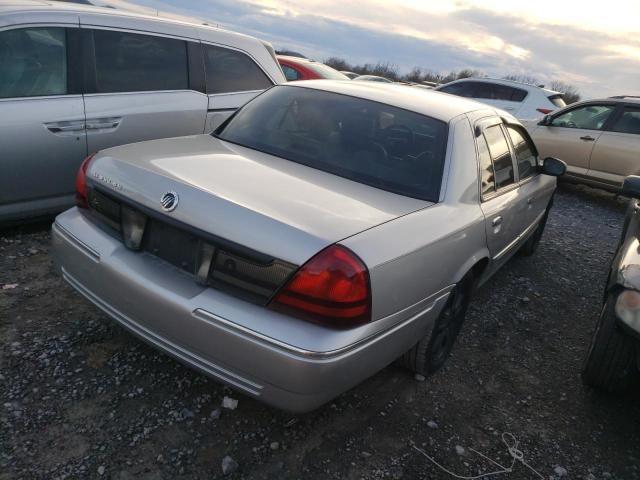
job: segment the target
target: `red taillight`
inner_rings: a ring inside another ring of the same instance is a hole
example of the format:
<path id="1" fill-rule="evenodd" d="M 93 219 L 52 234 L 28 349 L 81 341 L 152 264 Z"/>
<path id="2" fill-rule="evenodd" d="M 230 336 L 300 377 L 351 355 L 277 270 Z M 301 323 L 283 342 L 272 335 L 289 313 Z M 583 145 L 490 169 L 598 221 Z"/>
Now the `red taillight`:
<path id="1" fill-rule="evenodd" d="M 270 308 L 287 311 L 303 318 L 335 327 L 348 327 L 368 322 L 370 318 L 370 286 L 368 270 L 361 260 L 352 252 L 346 248 L 338 245 L 333 245 L 318 253 L 299 269 L 293 277 L 276 295 L 269 305 Z"/>
<path id="2" fill-rule="evenodd" d="M 89 164 L 96 153 L 92 153 L 84 159 L 77 173 L 75 182 L 76 194 L 76 203 L 78 207 L 83 208 L 88 208 L 88 204 L 86 182 L 86 174 Z"/>
<path id="3" fill-rule="evenodd" d="M 544 114 L 545 115 L 552 113 L 553 111 L 552 109 L 544 108 L 537 108 L 536 110 L 540 113 Z"/>

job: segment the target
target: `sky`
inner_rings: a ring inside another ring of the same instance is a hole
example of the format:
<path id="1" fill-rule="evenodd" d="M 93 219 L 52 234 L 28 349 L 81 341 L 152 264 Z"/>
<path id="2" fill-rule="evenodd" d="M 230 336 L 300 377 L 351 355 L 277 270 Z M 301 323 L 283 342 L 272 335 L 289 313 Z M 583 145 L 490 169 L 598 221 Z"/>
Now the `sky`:
<path id="1" fill-rule="evenodd" d="M 444 73 L 465 68 L 477 69 L 490 76 L 500 77 L 509 74 L 534 76 L 544 85 L 555 79 L 575 85 L 584 98 L 590 98 L 625 94 L 640 95 L 640 0 L 609 0 L 605 2 L 566 0 L 402 0 L 391 1 L 366 0 L 93 0 L 93 4 L 103 4 L 160 15 L 194 17 L 201 21 L 270 41 L 276 49 L 289 48 L 321 61 L 329 56 L 338 56 L 353 64 L 387 62 L 397 66 L 400 72 L 407 72 L 415 65 L 431 71 Z"/>

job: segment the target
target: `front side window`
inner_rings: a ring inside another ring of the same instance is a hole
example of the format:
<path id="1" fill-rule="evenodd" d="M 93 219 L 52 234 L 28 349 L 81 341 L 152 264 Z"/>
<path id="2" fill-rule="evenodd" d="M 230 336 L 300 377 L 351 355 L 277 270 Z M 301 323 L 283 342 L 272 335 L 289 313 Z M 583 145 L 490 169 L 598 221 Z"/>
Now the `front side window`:
<path id="1" fill-rule="evenodd" d="M 622 114 L 614 123 L 611 128 L 611 131 L 622 133 L 624 133 L 640 135 L 640 107 L 630 107 L 624 107 L 624 109 Z"/>
<path id="2" fill-rule="evenodd" d="M 537 159 L 534 153 L 535 150 L 523 133 L 521 133 L 517 127 L 509 125 L 507 127 L 507 131 L 511 139 L 514 149 L 516 157 L 516 161 L 518 169 L 519 179 L 522 180 L 531 176 L 537 173 Z"/>
<path id="3" fill-rule="evenodd" d="M 154 36 L 104 30 L 94 30 L 95 55 L 96 59 L 96 84 L 98 93 L 133 92 L 143 91 L 180 90 L 188 89 L 187 45 L 184 41 Z"/>
<path id="4" fill-rule="evenodd" d="M 432 201 L 438 201 L 446 149 L 447 123 L 426 116 L 369 100 L 299 86 L 277 86 L 256 98 L 240 110 L 228 123 L 215 133 L 221 139 L 276 156 L 364 184 L 402 195 Z"/>
<path id="5" fill-rule="evenodd" d="M 615 108 L 611 105 L 585 105 L 561 114 L 552 119 L 551 125 L 558 127 L 583 129 L 600 130 Z"/>
<path id="6" fill-rule="evenodd" d="M 297 71 L 293 68 L 289 66 L 285 65 L 281 65 L 284 74 L 287 81 L 294 81 L 299 79 L 299 75 Z"/>
<path id="7" fill-rule="evenodd" d="M 497 189 L 503 188 L 512 184 L 515 182 L 513 162 L 507 141 L 500 125 L 495 125 L 485 129 L 484 133 L 494 165 L 495 177 L 495 183 Z"/>
<path id="8" fill-rule="evenodd" d="M 486 195 L 495 191 L 495 177 L 492 160 L 490 155 L 485 137 L 482 134 L 477 140 L 481 178 L 481 187 L 482 195 Z"/>
<path id="9" fill-rule="evenodd" d="M 261 90 L 271 87 L 272 83 L 265 74 L 249 56 L 241 52 L 222 47 L 205 45 L 205 60 L 207 92 L 213 94 Z"/>
<path id="10" fill-rule="evenodd" d="M 67 93 L 66 33 L 64 28 L 22 28 L 8 30 L 0 32 L 0 98 L 31 97 L 37 96 L 62 95 Z"/>
<path id="11" fill-rule="evenodd" d="M 461 82 L 456 84 L 446 85 L 438 90 L 449 94 L 470 98 L 474 96 L 474 90 L 472 82 Z"/>

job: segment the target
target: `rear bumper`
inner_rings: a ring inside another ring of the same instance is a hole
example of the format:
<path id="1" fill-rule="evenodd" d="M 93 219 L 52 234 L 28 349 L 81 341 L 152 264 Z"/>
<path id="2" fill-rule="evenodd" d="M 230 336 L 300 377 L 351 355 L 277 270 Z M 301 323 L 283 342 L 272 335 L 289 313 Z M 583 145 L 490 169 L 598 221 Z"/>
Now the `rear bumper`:
<path id="1" fill-rule="evenodd" d="M 421 302 L 419 312 L 408 308 L 404 316 L 395 315 L 393 324 L 381 319 L 384 329 L 373 330 L 371 325 L 347 331 L 336 331 L 290 318 L 197 284 L 191 276 L 147 254 L 133 252 L 88 220 L 75 208 L 58 216 L 52 228 L 54 261 L 68 283 L 116 321 L 150 344 L 194 368 L 242 392 L 285 410 L 301 412 L 314 409 L 380 370 L 409 349 L 427 330 L 446 302 L 447 291 L 439 292 L 427 302 Z"/>

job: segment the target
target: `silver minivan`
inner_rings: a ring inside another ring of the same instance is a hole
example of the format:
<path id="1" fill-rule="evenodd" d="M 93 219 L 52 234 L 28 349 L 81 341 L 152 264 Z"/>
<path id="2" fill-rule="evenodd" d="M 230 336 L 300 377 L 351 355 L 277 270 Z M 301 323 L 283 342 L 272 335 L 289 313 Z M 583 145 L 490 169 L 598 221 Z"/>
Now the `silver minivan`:
<path id="1" fill-rule="evenodd" d="M 152 139 L 210 132 L 239 107 L 265 89 L 286 81 L 271 46 L 255 38 L 211 27 L 162 18 L 139 15 L 112 9 L 59 3 L 51 4 L 0 0 L 0 223 L 54 213 L 74 204 L 74 176 L 84 157 L 93 152 L 116 145 Z"/>

